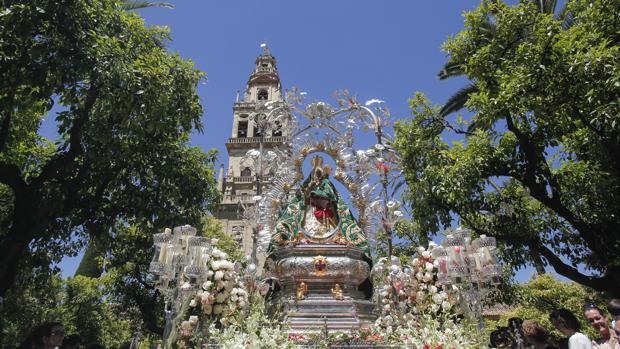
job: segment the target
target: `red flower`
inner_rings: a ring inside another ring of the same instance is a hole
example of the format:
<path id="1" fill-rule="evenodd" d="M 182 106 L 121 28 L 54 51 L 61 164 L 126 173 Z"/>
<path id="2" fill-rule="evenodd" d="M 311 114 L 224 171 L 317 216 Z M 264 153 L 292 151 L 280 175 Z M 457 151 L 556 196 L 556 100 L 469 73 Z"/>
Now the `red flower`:
<path id="1" fill-rule="evenodd" d="M 385 173 L 389 172 L 390 168 L 388 165 L 381 161 L 378 161 L 376 164 L 376 168 L 384 172 Z"/>
<path id="2" fill-rule="evenodd" d="M 423 349 L 431 349 L 431 348 L 429 344 L 424 344 Z"/>

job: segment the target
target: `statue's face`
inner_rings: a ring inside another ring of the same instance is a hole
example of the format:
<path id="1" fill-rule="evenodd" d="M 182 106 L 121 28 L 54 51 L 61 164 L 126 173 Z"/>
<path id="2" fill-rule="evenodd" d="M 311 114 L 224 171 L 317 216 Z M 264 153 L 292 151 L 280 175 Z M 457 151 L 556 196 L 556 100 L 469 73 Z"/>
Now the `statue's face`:
<path id="1" fill-rule="evenodd" d="M 312 195 L 311 198 L 313 205 L 320 208 L 324 209 L 330 206 L 331 201 L 327 198 L 316 195 Z"/>

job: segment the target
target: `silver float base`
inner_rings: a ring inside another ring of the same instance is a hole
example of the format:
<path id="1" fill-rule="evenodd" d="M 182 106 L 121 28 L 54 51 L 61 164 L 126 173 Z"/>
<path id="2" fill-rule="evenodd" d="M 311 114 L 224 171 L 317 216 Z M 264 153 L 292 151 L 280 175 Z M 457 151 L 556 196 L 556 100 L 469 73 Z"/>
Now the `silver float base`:
<path id="1" fill-rule="evenodd" d="M 367 327 L 376 319 L 375 304 L 366 298 L 363 292 L 358 290 L 359 285 L 370 275 L 370 266 L 360 250 L 346 246 L 322 244 L 323 245 L 300 245 L 293 247 L 282 248 L 274 253 L 272 268 L 281 288 L 280 292 L 275 296 L 275 301 L 282 304 L 285 322 L 289 325 L 292 333 L 300 333 L 333 332 L 338 331 L 347 332 Z M 324 271 L 317 271 L 314 265 L 314 259 L 318 256 L 326 257 L 327 265 Z M 304 299 L 298 300 L 296 293 L 297 288 L 302 281 L 307 284 L 308 289 Z M 338 300 L 332 293 L 332 289 L 337 282 L 343 290 L 344 299 Z"/>

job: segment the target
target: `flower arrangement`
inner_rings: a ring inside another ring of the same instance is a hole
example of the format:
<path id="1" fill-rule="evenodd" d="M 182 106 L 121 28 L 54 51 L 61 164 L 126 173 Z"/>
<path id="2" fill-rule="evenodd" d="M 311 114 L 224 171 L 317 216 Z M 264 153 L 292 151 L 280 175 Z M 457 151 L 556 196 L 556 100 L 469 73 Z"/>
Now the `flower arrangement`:
<path id="1" fill-rule="evenodd" d="M 188 296 L 185 300 L 178 319 L 177 331 L 174 340 L 178 348 L 186 348 L 195 346 L 203 341 L 202 335 L 206 335 L 211 327 L 227 327 L 231 322 L 245 317 L 249 304 L 248 295 L 241 277 L 236 268 L 236 264 L 228 260 L 228 255 L 215 246 L 208 257 L 201 285 L 194 287 L 188 279 L 181 285 L 181 292 L 186 292 Z"/>
<path id="2" fill-rule="evenodd" d="M 416 255 L 403 266 L 398 258 L 394 257 L 390 260 L 383 258 L 376 263 L 373 272 L 375 279 L 376 300 L 378 304 L 380 315 L 371 328 L 370 333 L 366 338 L 374 338 L 387 343 L 400 343 L 410 347 L 423 349 L 474 348 L 485 348 L 484 339 L 477 336 L 479 331 L 475 330 L 475 325 L 459 314 L 459 300 L 456 294 L 437 284 L 438 263 L 433 259 L 431 251 L 437 245 L 431 242 L 428 248 L 418 247 Z"/>
<path id="3" fill-rule="evenodd" d="M 241 269 L 242 263 L 229 261 L 227 254 L 215 247 L 210 250 L 200 285 L 194 285 L 189 278 L 181 283 L 180 292 L 185 295 L 182 307 L 174 323 L 174 335 L 169 338 L 169 347 L 182 348 L 200 347 L 207 343 L 217 344 L 223 348 L 296 348 L 300 345 L 309 344 L 321 349 L 343 344 L 375 344 L 379 346 L 400 346 L 419 349 L 486 348 L 486 340 L 476 328 L 474 323 L 459 314 L 457 304 L 459 300 L 455 294 L 437 284 L 438 263 L 433 258 L 431 252 L 436 245 L 431 243 L 428 249 L 419 246 L 415 257 L 403 264 L 396 257 L 389 260 L 384 258 L 377 261 L 373 270 L 376 300 L 380 316 L 370 327 L 348 332 L 305 334 L 292 334 L 276 315 L 267 312 L 265 296 L 267 285 L 258 278 L 253 263 Z"/>

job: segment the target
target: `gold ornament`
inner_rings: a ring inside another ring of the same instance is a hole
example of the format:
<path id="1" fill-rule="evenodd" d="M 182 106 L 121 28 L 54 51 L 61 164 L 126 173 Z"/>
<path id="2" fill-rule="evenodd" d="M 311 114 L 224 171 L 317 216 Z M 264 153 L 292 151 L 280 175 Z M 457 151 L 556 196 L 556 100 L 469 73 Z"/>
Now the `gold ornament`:
<path id="1" fill-rule="evenodd" d="M 318 255 L 320 256 L 316 256 L 313 260 L 313 264 L 315 269 L 315 274 L 318 276 L 322 276 L 326 274 L 327 272 L 327 259 L 323 256 Z"/>
<path id="2" fill-rule="evenodd" d="M 341 287 L 337 282 L 332 289 L 331 287 L 331 292 L 335 299 L 338 300 L 344 300 L 343 291 Z"/>
<path id="3" fill-rule="evenodd" d="M 306 283 L 302 281 L 303 282 L 300 282 L 299 286 L 298 286 L 296 294 L 297 300 L 301 300 L 305 299 L 306 294 L 308 290 L 307 284 Z"/>

